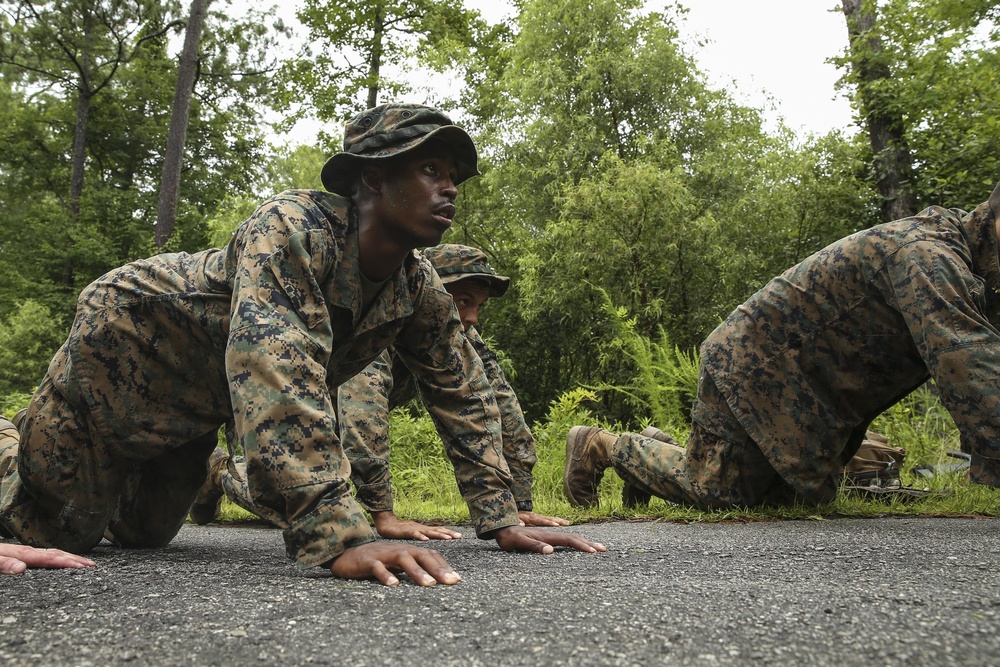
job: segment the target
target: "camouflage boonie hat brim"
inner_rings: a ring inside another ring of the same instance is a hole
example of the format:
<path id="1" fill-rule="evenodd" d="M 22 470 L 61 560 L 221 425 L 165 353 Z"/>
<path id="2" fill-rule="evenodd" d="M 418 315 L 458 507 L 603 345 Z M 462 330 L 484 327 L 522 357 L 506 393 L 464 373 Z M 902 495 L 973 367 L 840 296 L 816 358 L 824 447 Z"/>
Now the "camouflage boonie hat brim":
<path id="1" fill-rule="evenodd" d="M 490 297 L 501 297 L 507 292 L 511 281 L 509 277 L 498 275 L 490 264 L 484 252 L 476 248 L 457 244 L 442 244 L 425 249 L 421 252 L 431 263 L 440 277 L 443 283 L 447 284 L 469 279 L 481 280 L 489 285 Z"/>
<path id="2" fill-rule="evenodd" d="M 321 173 L 322 183 L 327 190 L 343 196 L 352 196 L 352 186 L 363 161 L 389 158 L 409 151 L 432 139 L 443 141 L 450 149 L 458 170 L 456 185 L 479 174 L 477 150 L 471 137 L 461 128 L 453 124 L 449 117 L 440 111 L 423 105 L 411 104 L 386 104 L 367 110 L 346 123 L 343 152 L 333 155 L 325 164 Z"/>

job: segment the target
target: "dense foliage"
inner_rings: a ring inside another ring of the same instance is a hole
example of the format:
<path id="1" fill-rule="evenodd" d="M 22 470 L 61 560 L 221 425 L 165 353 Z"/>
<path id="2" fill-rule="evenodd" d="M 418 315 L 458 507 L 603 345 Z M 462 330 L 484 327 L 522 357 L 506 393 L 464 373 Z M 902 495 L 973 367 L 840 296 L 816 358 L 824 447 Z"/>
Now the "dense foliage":
<path id="1" fill-rule="evenodd" d="M 489 303 L 481 327 L 501 348 L 530 421 L 542 421 L 567 395 L 585 388 L 584 403 L 595 419 L 633 427 L 653 421 L 683 429 L 697 344 L 728 312 L 773 275 L 838 237 L 878 222 L 880 203 L 873 184 L 871 148 L 863 131 L 804 137 L 765 127 L 761 112 L 712 87 L 678 37 L 684 13 L 680 3 L 650 12 L 640 0 L 519 0 L 510 23 L 489 26 L 473 10 L 435 0 L 382 1 L 361 6 L 336 0 L 304 0 L 295 6 L 308 38 L 296 42 L 272 15 L 218 2 L 212 3 L 199 58 L 176 226 L 167 248 L 190 251 L 222 243 L 265 193 L 286 187 L 316 187 L 324 153 L 336 147 L 336 131 L 324 135 L 316 146 L 268 146 L 268 119 L 313 117 L 332 129 L 374 96 L 381 102 L 408 89 L 412 101 L 432 69 L 452 82 L 427 91 L 425 101 L 444 106 L 474 133 L 481 151 L 483 176 L 463 185 L 458 222 L 445 240 L 481 246 L 515 285 L 506 297 Z M 82 2 L 0 0 L 0 200 L 0 395 L 31 391 L 71 320 L 75 296 L 86 283 L 115 265 L 153 253 L 153 225 L 185 9 L 174 2 L 149 0 Z M 916 201 L 969 208 L 984 200 L 996 181 L 1000 140 L 997 31 L 1000 3 L 980 0 L 868 0 L 893 85 L 891 112 L 902 115 L 912 156 Z M 58 28 L 86 48 L 91 63 L 81 70 L 43 30 Z M 82 188 L 74 205 L 74 148 L 80 135 L 80 91 L 87 93 Z M 844 33 L 842 93 L 853 97 L 858 87 Z M 115 30 L 92 30 L 94 10 Z M 38 21 L 60 9 L 58 23 Z"/>

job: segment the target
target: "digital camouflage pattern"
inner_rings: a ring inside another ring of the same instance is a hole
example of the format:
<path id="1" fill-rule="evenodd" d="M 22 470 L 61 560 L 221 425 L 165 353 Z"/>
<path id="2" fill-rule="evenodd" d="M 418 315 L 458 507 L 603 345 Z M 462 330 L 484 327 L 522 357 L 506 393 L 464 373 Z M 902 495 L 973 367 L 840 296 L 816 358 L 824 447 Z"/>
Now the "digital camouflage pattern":
<path id="1" fill-rule="evenodd" d="M 467 279 L 483 280 L 490 287 L 489 297 L 503 297 L 510 285 L 510 277 L 498 275 L 489 262 L 485 253 L 481 249 L 459 244 L 441 244 L 422 250 L 423 256 L 429 260 L 445 285 Z"/>
<path id="2" fill-rule="evenodd" d="M 339 395 L 340 434 L 345 451 L 352 465 L 351 475 L 357 490 L 357 500 L 368 511 L 385 511 L 393 508 L 389 461 L 390 455 L 388 414 L 390 410 L 409 401 L 417 395 L 419 385 L 399 357 L 390 349 L 358 375 L 341 385 Z M 487 377 L 494 391 L 502 422 L 503 455 L 512 476 L 512 492 L 520 508 L 530 508 L 533 481 L 532 470 L 537 460 L 534 440 L 514 391 L 499 364 L 499 359 L 472 327 L 466 334 L 483 363 Z M 454 461 L 455 455 L 445 442 L 445 453 Z M 433 397 L 421 396 L 425 404 Z"/>
<path id="3" fill-rule="evenodd" d="M 628 433 L 618 438 L 611 452 L 612 465 L 624 478 L 669 500 L 706 506 L 751 505 L 775 498 L 827 502 L 836 496 L 844 466 L 857 450 L 872 419 L 930 378 L 961 432 L 963 450 L 972 455 L 971 481 L 1000 487 L 1000 277 L 996 223 L 1000 200 L 1000 185 L 986 202 L 971 212 L 932 206 L 911 218 L 876 226 L 835 242 L 774 279 L 731 314 L 702 344 L 699 396 L 692 412 L 695 427 L 686 450 Z"/>
<path id="4" fill-rule="evenodd" d="M 357 489 L 357 500 L 369 511 L 391 511 L 393 504 L 389 467 L 388 414 L 390 410 L 413 399 L 419 391 L 413 375 L 391 348 L 358 375 L 344 383 L 339 390 L 340 433 L 344 448 L 352 464 L 352 478 Z M 502 370 L 497 357 L 472 327 L 466 334 L 483 363 L 496 398 L 502 421 L 503 454 L 512 475 L 512 491 L 519 507 L 530 509 L 532 500 L 532 469 L 536 461 L 535 444 L 514 391 Z M 509 288 L 510 278 L 496 274 L 483 250 L 459 244 L 441 244 L 422 251 L 445 285 L 467 279 L 483 280 L 490 286 L 490 296 L 502 296 Z M 446 454 L 454 458 L 446 443 Z"/>
<path id="5" fill-rule="evenodd" d="M 4 478 L 13 474 L 15 469 L 16 455 L 19 442 L 19 434 L 13 423 L 0 415 L 0 490 Z M 13 537 L 11 533 L 5 529 L 3 523 L 0 521 L 0 538 Z"/>
<path id="6" fill-rule="evenodd" d="M 182 521 L 207 472 L 207 459 L 218 428 L 230 419 L 246 454 L 248 489 L 258 514 L 283 527 L 287 551 L 305 567 L 323 563 L 374 537 L 352 494 L 348 463 L 338 439 L 333 398 L 336 386 L 365 367 L 391 344 L 434 397 L 432 413 L 442 438 L 455 450 L 462 488 L 478 533 L 518 524 L 509 471 L 501 455 L 500 416 L 480 359 L 463 335 L 451 298 L 427 261 L 412 252 L 367 312 L 362 314 L 356 214 L 348 199 L 317 191 L 287 191 L 262 204 L 222 250 L 161 255 L 116 269 L 91 284 L 81 295 L 73 328 L 29 407 L 19 445 L 0 451 L 0 470 L 7 470 L 0 489 L 0 522 L 26 543 L 86 552 L 107 530 L 123 544 L 147 538 L 125 534 L 145 522 L 143 512 L 160 499 L 161 540 Z M 170 462 L 181 476 L 147 475 Z"/>
<path id="7" fill-rule="evenodd" d="M 389 158 L 414 148 L 429 140 L 438 140 L 447 144 L 456 162 L 457 172 L 454 182 L 456 186 L 479 173 L 477 166 L 478 157 L 474 142 L 464 130 L 454 125 L 448 116 L 439 110 L 416 104 L 391 103 L 366 110 L 348 121 L 345 126 L 344 151 L 330 157 L 322 169 L 321 178 L 325 189 L 343 196 L 350 196 L 360 161 Z"/>

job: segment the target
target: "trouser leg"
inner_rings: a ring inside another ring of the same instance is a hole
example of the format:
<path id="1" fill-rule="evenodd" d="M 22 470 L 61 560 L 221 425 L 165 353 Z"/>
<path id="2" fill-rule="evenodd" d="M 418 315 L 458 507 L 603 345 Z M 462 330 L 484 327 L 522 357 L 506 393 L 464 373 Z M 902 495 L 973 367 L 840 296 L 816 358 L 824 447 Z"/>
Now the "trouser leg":
<path id="1" fill-rule="evenodd" d="M 247 480 L 247 465 L 243 457 L 231 457 L 221 475 L 222 488 L 227 498 L 236 505 L 277 527 L 286 528 L 288 524 L 283 517 L 272 511 L 259 508 L 253 502 Z"/>
<path id="2" fill-rule="evenodd" d="M 30 545 L 59 548 L 76 553 L 84 553 L 100 543 L 132 466 L 130 461 L 112 455 L 104 443 L 95 442 L 85 415 L 79 414 L 55 388 L 47 375 L 33 397 L 21 430 L 19 444 L 13 445 L 9 442 L 0 454 L 0 468 L 5 471 L 0 484 L 0 522 L 19 540 Z"/>
<path id="3" fill-rule="evenodd" d="M 747 435 L 709 375 L 703 371 L 699 380 L 698 398 L 693 412 L 695 419 L 686 448 L 629 433 L 623 434 L 612 447 L 611 462 L 617 473 L 627 481 L 671 502 L 692 504 L 702 508 L 751 507 L 763 504 L 787 504 L 795 501 L 795 496 L 790 487 L 782 480 L 753 440 Z"/>
<path id="4" fill-rule="evenodd" d="M 16 470 L 16 462 L 19 443 L 19 434 L 13 423 L 0 416 L 0 492 L 3 488 L 3 480 L 9 475 L 13 475 Z M 14 537 L 4 526 L 0 521 L 0 538 Z"/>
<path id="5" fill-rule="evenodd" d="M 272 511 L 260 509 L 253 502 L 248 483 L 248 474 L 245 456 L 234 455 L 239 449 L 239 439 L 235 432 L 234 424 L 231 420 L 226 426 L 227 447 L 230 453 L 225 466 L 221 471 L 220 480 L 223 493 L 230 502 L 278 527 L 288 527 L 283 517 Z"/>
<path id="6" fill-rule="evenodd" d="M 9 472 L 12 472 L 16 463 L 16 458 L 19 442 L 19 435 L 18 431 L 12 422 L 0 415 L 0 480 Z"/>
<path id="7" fill-rule="evenodd" d="M 129 479 L 108 528 L 109 537 L 120 546 L 135 548 L 152 548 L 164 546 L 174 538 L 183 524 L 193 503 L 209 472 L 208 458 L 218 443 L 218 432 L 214 430 L 194 440 L 138 464 Z"/>
<path id="8" fill-rule="evenodd" d="M 694 503 L 695 499 L 687 477 L 686 466 L 686 449 L 632 433 L 623 433 L 612 446 L 610 460 L 613 468 L 625 481 L 641 490 L 674 503 Z"/>
<path id="9" fill-rule="evenodd" d="M 0 446 L 0 523 L 22 542 L 36 546 L 55 547 L 76 553 L 88 552 L 107 534 L 117 543 L 129 547 L 157 547 L 168 543 L 180 528 L 208 471 L 207 459 L 218 439 L 214 430 L 186 444 L 143 460 L 131 458 L 112 443 L 90 436 L 96 431 L 84 411 L 77 411 L 46 377 L 31 401 L 17 445 Z"/>

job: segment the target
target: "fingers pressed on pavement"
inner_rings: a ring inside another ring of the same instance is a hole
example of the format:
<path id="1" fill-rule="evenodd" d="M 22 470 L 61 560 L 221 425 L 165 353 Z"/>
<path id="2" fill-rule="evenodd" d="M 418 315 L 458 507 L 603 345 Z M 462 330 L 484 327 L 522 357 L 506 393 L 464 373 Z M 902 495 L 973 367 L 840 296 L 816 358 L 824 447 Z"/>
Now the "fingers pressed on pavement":
<path id="1" fill-rule="evenodd" d="M 397 586 L 399 582 L 398 578 L 390 572 L 381 561 L 375 561 L 372 565 L 371 572 L 374 577 L 383 584 L 389 586 Z"/>
<path id="2" fill-rule="evenodd" d="M 439 552 L 432 550 L 423 550 L 418 556 L 421 565 L 428 574 L 438 582 L 446 584 L 453 584 L 457 583 L 461 580 L 461 576 L 449 565 L 445 559 Z"/>
<path id="3" fill-rule="evenodd" d="M 396 566 L 408 575 L 414 582 L 422 586 L 431 586 L 437 583 L 436 579 L 423 569 L 411 553 L 404 553 L 399 556 Z"/>
<path id="4" fill-rule="evenodd" d="M 0 557 L 0 574 L 15 575 L 23 573 L 27 568 L 26 564 L 22 561 L 12 558 Z"/>

